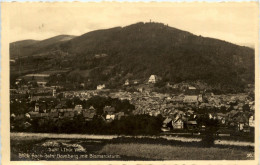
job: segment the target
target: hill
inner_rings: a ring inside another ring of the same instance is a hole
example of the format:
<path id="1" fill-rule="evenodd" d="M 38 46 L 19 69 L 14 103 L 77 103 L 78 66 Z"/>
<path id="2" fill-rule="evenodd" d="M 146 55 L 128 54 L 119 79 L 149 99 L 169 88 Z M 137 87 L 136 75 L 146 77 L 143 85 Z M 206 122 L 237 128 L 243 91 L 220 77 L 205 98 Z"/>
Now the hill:
<path id="1" fill-rule="evenodd" d="M 29 56 L 46 52 L 54 49 L 56 45 L 58 45 L 63 42 L 67 41 L 75 37 L 76 36 L 66 35 L 60 35 L 44 40 L 40 41 L 32 40 L 26 40 L 10 43 L 10 57 L 12 58 L 25 57 Z"/>
<path id="2" fill-rule="evenodd" d="M 148 78 L 151 74 L 155 74 L 163 78 L 163 81 L 167 81 L 176 82 L 201 80 L 219 89 L 242 89 L 246 83 L 254 83 L 254 49 L 240 46 L 220 40 L 195 35 L 189 32 L 184 31 L 159 23 L 144 23 L 143 22 L 123 27 L 117 27 L 108 29 L 93 31 L 71 39 L 67 41 L 60 41 L 45 45 L 41 41 L 36 43 L 36 45 L 44 45 L 36 48 L 32 48 L 31 54 L 36 53 L 41 53 L 55 49 L 64 52 L 68 52 L 71 56 L 66 59 L 69 63 L 65 66 L 81 70 L 92 71 L 88 75 L 88 79 L 97 82 L 112 82 L 116 84 L 122 83 L 126 78 L 144 80 Z M 95 58 L 100 55 L 106 55 L 101 58 Z"/>

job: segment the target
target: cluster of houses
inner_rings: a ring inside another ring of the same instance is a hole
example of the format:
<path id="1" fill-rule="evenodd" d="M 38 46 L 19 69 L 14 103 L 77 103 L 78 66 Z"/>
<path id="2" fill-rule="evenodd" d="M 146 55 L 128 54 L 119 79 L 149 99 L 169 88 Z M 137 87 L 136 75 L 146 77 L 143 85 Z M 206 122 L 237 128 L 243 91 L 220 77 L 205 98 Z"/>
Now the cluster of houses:
<path id="1" fill-rule="evenodd" d="M 62 92 L 64 98 L 69 99 L 76 97 L 80 98 L 82 100 L 87 100 L 94 96 L 101 96 L 105 97 L 118 98 L 121 100 L 129 100 L 130 103 L 135 106 L 134 115 L 141 114 L 148 114 L 152 116 L 162 115 L 166 119 L 163 126 L 163 130 L 168 130 L 169 122 L 173 129 L 193 128 L 197 125 L 196 118 L 200 115 L 196 112 L 201 109 L 210 110 L 208 111 L 209 118 L 217 119 L 224 125 L 236 126 L 240 130 L 248 131 L 248 127 L 254 127 L 254 117 L 255 104 L 254 100 L 247 95 L 249 94 L 217 95 L 204 91 L 200 91 L 194 86 L 187 84 L 188 83 L 172 84 L 168 83 L 166 86 L 170 88 L 177 88 L 184 92 L 180 94 L 158 93 L 151 90 L 150 85 L 158 82 L 161 78 L 155 75 L 151 75 L 147 80 L 146 83 L 141 83 L 137 80 L 126 80 L 123 86 L 129 86 L 133 85 L 137 88 L 136 92 L 130 92 L 123 90 L 112 91 L 105 88 L 105 84 L 101 84 L 97 86 L 97 90 L 66 91 Z M 48 109 L 36 102 L 35 108 L 25 115 L 26 117 L 33 118 L 43 118 L 56 120 L 66 118 L 73 119 L 81 113 L 86 121 L 90 121 L 97 115 L 96 111 L 92 106 L 87 109 L 83 109 L 81 105 L 77 105 L 73 108 L 67 108 L 62 103 L 49 110 Z M 15 98 L 23 94 L 37 93 L 39 95 L 30 95 L 29 98 L 31 102 L 40 100 L 41 98 L 48 99 L 52 99 L 57 97 L 56 87 L 45 87 L 45 85 L 37 84 L 42 87 L 28 89 L 28 86 L 22 86 L 18 89 L 10 89 L 11 98 Z M 126 115 L 122 112 L 115 112 L 115 108 L 107 106 L 103 108 L 104 113 L 101 117 L 106 121 L 112 121 Z M 25 76 L 28 80 L 35 79 L 41 84 L 41 79 L 45 80 L 51 75 L 45 74 L 30 74 Z M 209 111 L 213 109 L 217 110 L 214 113 Z M 43 95 L 49 92 L 49 96 Z M 195 118 L 191 118 L 192 115 Z M 19 80 L 17 82 L 19 85 Z"/>
<path id="2" fill-rule="evenodd" d="M 254 127 L 254 122 L 255 118 L 254 113 L 255 108 L 254 104 L 254 100 L 246 94 L 226 95 L 214 95 L 213 93 L 209 93 L 196 95 L 186 95 L 182 94 L 174 96 L 175 95 L 164 94 L 152 92 L 132 92 L 121 91 L 123 92 L 110 93 L 110 97 L 125 99 L 129 100 L 129 102 L 135 106 L 134 114 L 148 114 L 154 116 L 161 115 L 168 120 L 174 121 L 175 126 L 173 126 L 174 129 L 177 123 L 182 123 L 188 127 L 192 126 L 193 127 L 197 125 L 196 120 L 186 120 L 185 116 L 193 115 L 198 116 L 200 115 L 196 112 L 200 109 L 204 109 L 208 110 L 209 118 L 218 119 L 223 126 L 235 126 L 238 130 L 243 131 L 249 131 L 250 127 Z M 216 110 L 213 112 L 209 110 L 215 109 Z M 185 127 L 182 125 L 181 129 Z"/>
<path id="3" fill-rule="evenodd" d="M 250 132 L 255 126 L 254 122 L 255 118 L 254 113 L 244 113 L 237 111 L 233 110 L 230 112 L 225 114 L 221 113 L 209 113 L 208 115 L 209 119 L 213 119 L 219 121 L 221 127 L 230 127 L 235 129 L 232 131 L 235 131 Z M 162 131 L 170 131 L 171 129 L 176 130 L 185 130 L 183 129 L 190 130 L 197 130 L 201 131 L 205 130 L 206 125 L 199 125 L 197 122 L 198 117 L 201 115 L 191 110 L 189 110 L 185 112 L 181 111 L 176 111 L 171 115 L 166 117 L 166 118 L 163 123 L 162 127 Z"/>
<path id="4" fill-rule="evenodd" d="M 86 100 L 94 96 L 100 95 L 99 94 L 99 92 L 95 90 L 91 90 L 85 91 L 86 90 L 82 90 L 80 91 L 64 91 L 63 94 L 64 98 L 70 99 L 74 97 L 78 97 L 79 99 L 84 100 L 84 99 Z"/>
<path id="5" fill-rule="evenodd" d="M 111 120 L 122 119 L 120 118 L 127 115 L 123 112 L 116 112 L 114 107 L 109 106 L 105 106 L 103 109 L 103 114 L 101 115 L 97 115 L 97 110 L 92 106 L 86 109 L 83 109 L 82 105 L 77 105 L 76 104 L 74 108 L 67 108 L 67 107 L 64 101 L 61 101 L 60 103 L 53 108 L 49 109 L 48 108 L 45 103 L 46 102 L 36 102 L 34 108 L 31 108 L 31 111 L 25 114 L 21 114 L 16 116 L 15 114 L 11 114 L 11 116 L 14 120 L 18 120 L 23 118 L 36 119 L 43 119 L 51 120 L 55 121 L 64 119 L 75 120 L 75 119 L 78 115 L 82 115 L 85 121 L 90 121 L 94 119 L 96 117 L 100 117 L 105 120 L 103 121 L 109 122 L 113 121 Z"/>

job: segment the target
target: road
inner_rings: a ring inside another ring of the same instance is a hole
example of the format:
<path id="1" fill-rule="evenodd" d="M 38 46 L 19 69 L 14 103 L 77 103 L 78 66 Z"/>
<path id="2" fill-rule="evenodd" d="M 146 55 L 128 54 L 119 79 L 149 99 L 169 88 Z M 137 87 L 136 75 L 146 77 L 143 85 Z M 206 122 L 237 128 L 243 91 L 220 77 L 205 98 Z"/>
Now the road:
<path id="1" fill-rule="evenodd" d="M 130 137 L 139 138 L 155 138 L 153 139 L 159 138 L 163 138 L 169 140 L 173 140 L 185 142 L 198 142 L 202 140 L 199 138 L 176 137 L 172 136 L 160 135 L 162 136 L 132 136 L 112 135 L 98 135 L 78 134 L 64 134 L 46 133 L 10 133 L 11 139 L 21 139 L 25 140 L 25 138 L 28 139 L 33 139 L 52 138 L 56 138 L 60 139 L 64 138 L 65 139 L 86 139 L 105 140 L 109 140 L 114 138 L 127 137 L 132 138 Z M 234 141 L 230 140 L 215 140 L 215 144 L 222 145 L 226 145 L 245 146 L 254 146 L 255 144 L 251 142 Z"/>

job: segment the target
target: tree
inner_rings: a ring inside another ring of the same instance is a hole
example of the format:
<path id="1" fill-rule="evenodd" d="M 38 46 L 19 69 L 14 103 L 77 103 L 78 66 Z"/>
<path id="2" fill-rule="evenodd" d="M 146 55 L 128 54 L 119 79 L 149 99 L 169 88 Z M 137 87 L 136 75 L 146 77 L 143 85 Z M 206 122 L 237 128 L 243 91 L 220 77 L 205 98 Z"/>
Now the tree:
<path id="1" fill-rule="evenodd" d="M 203 121 L 205 123 L 206 131 L 205 129 L 205 134 L 202 139 L 202 145 L 206 147 L 210 147 L 214 145 L 215 137 L 219 128 L 219 124 L 218 120 L 206 118 L 204 118 Z"/>

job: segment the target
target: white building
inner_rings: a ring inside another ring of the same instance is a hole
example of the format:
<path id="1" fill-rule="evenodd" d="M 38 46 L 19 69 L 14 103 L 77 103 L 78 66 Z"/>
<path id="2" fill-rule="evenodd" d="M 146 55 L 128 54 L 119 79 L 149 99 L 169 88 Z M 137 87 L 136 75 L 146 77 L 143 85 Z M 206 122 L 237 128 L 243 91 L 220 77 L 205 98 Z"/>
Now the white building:
<path id="1" fill-rule="evenodd" d="M 56 89 L 53 89 L 53 97 L 56 97 L 57 96 Z"/>
<path id="2" fill-rule="evenodd" d="M 254 116 L 250 116 L 249 121 L 249 125 L 250 127 L 254 127 Z"/>
<path id="3" fill-rule="evenodd" d="M 188 103 L 197 103 L 198 101 L 198 96 L 185 96 L 183 100 L 183 102 Z"/>
<path id="4" fill-rule="evenodd" d="M 157 81 L 157 76 L 155 75 L 151 75 L 148 81 L 148 83 L 156 83 Z"/>
<path id="5" fill-rule="evenodd" d="M 106 115 L 106 120 L 114 120 L 115 119 L 115 115 L 113 114 L 109 115 Z"/>
<path id="6" fill-rule="evenodd" d="M 128 79 L 126 80 L 124 85 L 128 86 L 129 84 L 129 80 Z"/>
<path id="7" fill-rule="evenodd" d="M 192 86 L 189 86 L 188 89 L 191 90 L 196 90 L 196 88 Z"/>
<path id="8" fill-rule="evenodd" d="M 99 85 L 97 86 L 97 90 L 100 90 L 105 88 L 105 84 L 101 84 L 103 85 Z"/>

